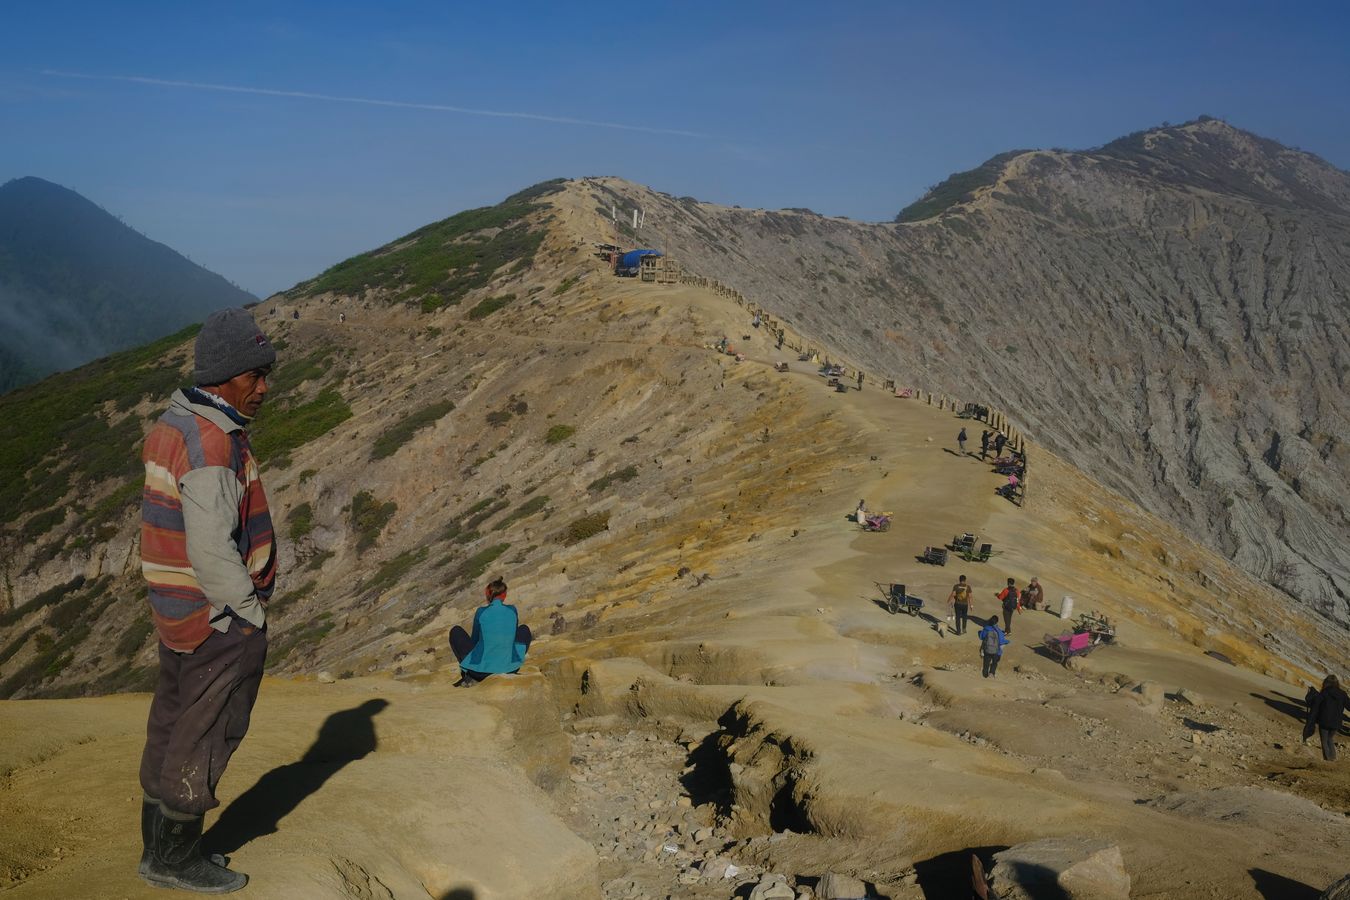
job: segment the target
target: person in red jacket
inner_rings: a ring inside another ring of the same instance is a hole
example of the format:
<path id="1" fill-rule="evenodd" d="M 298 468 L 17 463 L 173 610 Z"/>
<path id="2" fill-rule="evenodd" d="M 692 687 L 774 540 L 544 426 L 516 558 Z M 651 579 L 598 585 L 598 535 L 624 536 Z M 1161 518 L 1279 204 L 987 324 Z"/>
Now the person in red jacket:
<path id="1" fill-rule="evenodd" d="M 1011 621 L 1013 614 L 1020 609 L 1020 596 L 1015 584 L 1015 579 L 1008 578 L 1006 587 L 996 595 L 1001 604 L 1004 626 L 1003 633 L 1011 637 Z"/>

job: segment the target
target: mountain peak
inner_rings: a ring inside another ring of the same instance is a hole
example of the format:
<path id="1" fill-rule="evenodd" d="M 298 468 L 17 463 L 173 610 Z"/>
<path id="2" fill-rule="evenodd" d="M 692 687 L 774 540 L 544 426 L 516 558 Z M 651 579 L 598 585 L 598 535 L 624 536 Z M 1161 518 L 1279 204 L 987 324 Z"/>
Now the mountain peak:
<path id="1" fill-rule="evenodd" d="M 1285 145 L 1206 115 L 1191 121 L 1134 132 L 1089 152 L 1096 158 L 1122 162 L 1147 177 L 1273 205 L 1350 216 L 1350 175 L 1311 153 Z"/>
<path id="2" fill-rule="evenodd" d="M 1072 163 L 1086 160 L 1122 166 L 1138 175 L 1172 185 L 1203 190 L 1272 205 L 1350 216 L 1350 175 L 1313 154 L 1242 129 L 1214 116 L 1203 115 L 1177 125 L 1166 123 L 1131 133 L 1093 149 L 1080 151 L 1049 151 L 1017 150 L 998 154 L 976 168 L 952 174 L 898 213 L 894 221 L 904 223 L 926 220 L 974 199 L 981 189 L 996 186 L 1013 162 L 1027 153 Z"/>

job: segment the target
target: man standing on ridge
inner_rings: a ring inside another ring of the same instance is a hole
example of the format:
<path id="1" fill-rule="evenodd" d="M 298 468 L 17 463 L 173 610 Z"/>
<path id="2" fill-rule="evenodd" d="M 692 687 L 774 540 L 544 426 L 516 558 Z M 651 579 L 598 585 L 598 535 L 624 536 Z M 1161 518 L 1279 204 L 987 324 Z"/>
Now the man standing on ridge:
<path id="1" fill-rule="evenodd" d="M 201 853 L 203 814 L 218 805 L 214 790 L 233 752 L 245 736 L 262 677 L 267 646 L 266 609 L 277 574 L 276 545 L 268 505 L 246 429 L 264 401 L 276 352 L 247 310 L 232 307 L 209 315 L 195 342 L 194 386 L 173 392 L 168 409 L 147 435 L 143 455 L 146 477 L 143 495 L 141 552 L 152 615 L 159 637 L 159 676 L 151 705 L 141 766 L 143 855 L 138 873 L 151 885 L 207 893 L 226 893 L 243 888 L 249 879 Z"/>
<path id="2" fill-rule="evenodd" d="M 963 426 L 958 433 L 957 440 L 960 452 L 963 456 L 966 453 L 965 446 L 967 438 L 967 433 L 965 427 Z"/>
<path id="3" fill-rule="evenodd" d="M 1011 636 L 1011 622 L 1013 614 L 1020 609 L 1020 594 L 1015 585 L 1015 579 L 1009 577 L 1006 588 L 996 595 L 1001 604 L 1004 625 L 1003 632 Z"/>
<path id="4" fill-rule="evenodd" d="M 991 435 L 989 431 L 986 429 L 982 431 L 981 440 L 981 455 L 980 457 L 982 460 L 986 458 L 989 448 Z"/>
<path id="5" fill-rule="evenodd" d="M 964 633 L 969 614 L 969 604 L 972 593 L 972 588 L 967 582 L 965 575 L 961 575 L 949 595 L 948 602 L 954 621 L 954 632 L 959 635 Z"/>

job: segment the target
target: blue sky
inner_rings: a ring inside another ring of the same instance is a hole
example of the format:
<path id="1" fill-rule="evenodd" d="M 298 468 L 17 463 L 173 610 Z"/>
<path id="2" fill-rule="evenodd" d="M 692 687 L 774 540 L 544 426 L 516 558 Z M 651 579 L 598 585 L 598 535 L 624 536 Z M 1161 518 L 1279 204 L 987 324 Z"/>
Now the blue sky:
<path id="1" fill-rule="evenodd" d="M 885 220 L 943 177 L 1013 147 L 1091 147 L 1142 127 L 1209 114 L 1350 167 L 1350 7 L 1345 4 L 1197 3 L 703 3 L 606 5 L 545 3 L 55 3 L 7 4 L 0 29 L 0 181 L 31 174 L 74 188 L 142 231 L 260 295 L 284 289 L 341 259 L 464 208 L 491 203 L 516 190 L 549 177 L 615 174 L 673 193 L 741 206 L 799 207 L 866 220 Z"/>

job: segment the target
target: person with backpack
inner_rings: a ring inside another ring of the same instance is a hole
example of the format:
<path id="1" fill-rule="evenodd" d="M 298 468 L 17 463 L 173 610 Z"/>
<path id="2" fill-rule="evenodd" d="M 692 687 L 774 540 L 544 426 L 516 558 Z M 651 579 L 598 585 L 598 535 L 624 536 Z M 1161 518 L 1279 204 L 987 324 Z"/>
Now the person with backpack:
<path id="1" fill-rule="evenodd" d="M 1004 447 L 1008 439 L 1002 432 L 999 432 L 994 439 L 994 453 L 996 458 L 1001 456 Z"/>
<path id="2" fill-rule="evenodd" d="M 997 617 L 993 617 L 979 633 L 982 661 L 982 677 L 995 677 L 998 664 L 1001 658 L 1003 647 L 1009 643 L 1004 633 L 998 626 Z"/>
<path id="3" fill-rule="evenodd" d="M 990 432 L 986 429 L 982 430 L 981 443 L 981 460 L 985 459 L 988 453 L 991 437 Z"/>
<path id="4" fill-rule="evenodd" d="M 951 613 L 948 618 L 954 617 L 954 633 L 959 635 L 964 633 L 969 615 L 969 609 L 970 599 L 973 593 L 972 588 L 968 583 L 965 575 L 961 575 L 949 594 L 948 603 Z"/>
<path id="5" fill-rule="evenodd" d="M 1011 623 L 1012 615 L 1020 609 L 1020 597 L 1019 592 L 1015 585 L 1015 579 L 1008 577 L 1005 589 L 996 595 L 1001 604 L 1004 626 L 1003 630 L 1007 635 L 1011 635 Z"/>
<path id="6" fill-rule="evenodd" d="M 964 455 L 966 451 L 965 448 L 965 443 L 967 439 L 967 433 L 965 427 L 962 427 L 959 432 L 957 439 L 960 453 Z"/>
<path id="7" fill-rule="evenodd" d="M 1315 727 L 1319 734 L 1324 761 L 1335 761 L 1337 755 L 1334 740 L 1335 736 L 1340 729 L 1345 711 L 1350 704 L 1350 698 L 1340 686 L 1337 676 L 1331 674 L 1325 678 L 1321 689 L 1311 701 L 1303 733 L 1305 740 L 1310 737 Z"/>

